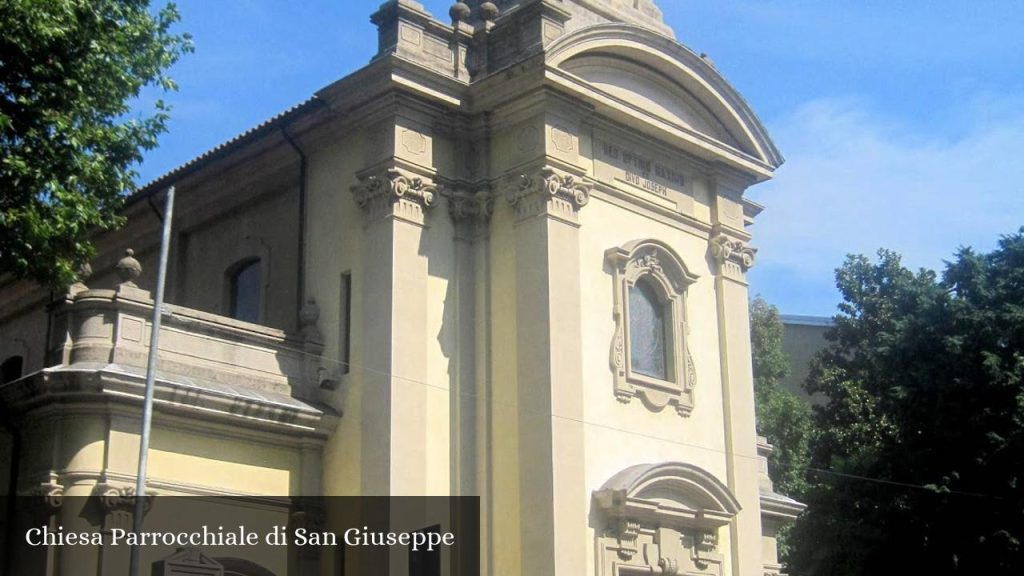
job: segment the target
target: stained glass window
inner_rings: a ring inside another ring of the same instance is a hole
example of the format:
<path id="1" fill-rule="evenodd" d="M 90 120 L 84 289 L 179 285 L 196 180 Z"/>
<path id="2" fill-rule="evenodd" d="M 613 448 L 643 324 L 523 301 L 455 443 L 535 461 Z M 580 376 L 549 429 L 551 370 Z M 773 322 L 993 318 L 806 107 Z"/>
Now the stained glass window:
<path id="1" fill-rule="evenodd" d="M 668 380 L 665 314 L 666 308 L 654 288 L 644 281 L 640 281 L 629 289 L 629 319 L 630 359 L 632 370 L 638 373 L 663 380 Z"/>
<path id="2" fill-rule="evenodd" d="M 236 270 L 231 280 L 230 314 L 232 318 L 248 322 L 256 323 L 260 322 L 262 272 L 260 260 L 254 260 L 243 265 Z"/>

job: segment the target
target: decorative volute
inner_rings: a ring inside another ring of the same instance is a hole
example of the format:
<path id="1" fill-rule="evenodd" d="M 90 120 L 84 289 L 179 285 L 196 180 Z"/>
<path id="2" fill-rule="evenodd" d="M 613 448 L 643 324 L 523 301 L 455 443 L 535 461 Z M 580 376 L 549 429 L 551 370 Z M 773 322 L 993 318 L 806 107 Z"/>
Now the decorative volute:
<path id="1" fill-rule="evenodd" d="M 609 22 L 622 22 L 637 25 L 674 38 L 674 32 L 664 21 L 662 12 L 653 0 L 544 0 L 572 13 L 568 28 L 575 29 L 588 25 Z M 492 8 L 483 4 L 492 4 L 503 15 L 521 6 L 538 2 L 540 0 L 464 0 L 472 12 L 471 20 L 478 21 L 491 14 Z"/>

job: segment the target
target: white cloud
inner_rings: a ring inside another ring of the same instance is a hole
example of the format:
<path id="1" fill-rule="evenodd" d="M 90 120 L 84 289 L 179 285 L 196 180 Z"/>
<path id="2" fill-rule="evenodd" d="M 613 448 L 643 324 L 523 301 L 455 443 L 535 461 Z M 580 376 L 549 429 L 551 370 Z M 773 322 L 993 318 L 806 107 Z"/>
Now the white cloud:
<path id="1" fill-rule="evenodd" d="M 754 275 L 752 290 L 762 292 L 788 312 L 828 312 L 825 302 L 834 303 L 837 297 L 831 288 L 833 271 L 848 253 L 873 253 L 882 246 L 903 253 L 907 266 L 937 268 L 962 244 L 989 251 L 1001 234 L 1016 231 L 1024 222 L 1024 108 L 1017 99 L 986 95 L 965 102 L 952 130 L 936 125 L 912 128 L 884 119 L 865 102 L 854 99 L 818 100 L 805 104 L 789 116 L 774 122 L 774 137 L 788 159 L 774 181 L 754 189 L 752 196 L 769 208 L 757 221 L 755 232 L 764 270 Z M 817 286 L 816 294 L 807 289 Z"/>

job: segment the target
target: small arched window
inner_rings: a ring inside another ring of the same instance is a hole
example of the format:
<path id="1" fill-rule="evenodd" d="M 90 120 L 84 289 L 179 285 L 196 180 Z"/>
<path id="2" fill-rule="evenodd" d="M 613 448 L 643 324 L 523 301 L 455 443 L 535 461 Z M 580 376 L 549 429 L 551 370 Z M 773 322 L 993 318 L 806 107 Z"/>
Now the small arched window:
<path id="1" fill-rule="evenodd" d="M 669 362 L 668 355 L 671 350 L 671 336 L 667 331 L 666 317 L 672 310 L 666 310 L 667 304 L 648 280 L 642 279 L 629 288 L 629 309 L 630 361 L 634 372 L 663 380 L 670 380 Z"/>
<path id="2" fill-rule="evenodd" d="M 260 259 L 247 259 L 233 266 L 229 272 L 229 292 L 228 296 L 229 308 L 229 314 L 232 318 L 243 321 L 255 323 L 260 322 L 262 317 L 263 279 L 262 263 Z"/>
<path id="3" fill-rule="evenodd" d="M 0 366 L 0 384 L 4 384 L 21 378 L 23 374 L 24 360 L 22 356 L 11 356 L 4 361 Z"/>

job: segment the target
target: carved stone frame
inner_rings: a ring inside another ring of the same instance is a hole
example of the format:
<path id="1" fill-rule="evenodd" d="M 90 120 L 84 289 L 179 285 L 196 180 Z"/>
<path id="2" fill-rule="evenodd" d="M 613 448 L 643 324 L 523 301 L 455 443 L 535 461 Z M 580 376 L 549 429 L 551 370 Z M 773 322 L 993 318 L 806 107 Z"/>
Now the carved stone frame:
<path id="1" fill-rule="evenodd" d="M 695 368 L 687 344 L 686 289 L 699 278 L 690 272 L 671 248 L 658 240 L 636 240 L 606 252 L 606 260 L 611 268 L 614 281 L 614 311 L 615 328 L 610 351 L 610 364 L 614 375 L 615 395 L 620 402 L 628 403 L 638 395 L 650 409 L 660 410 L 671 404 L 680 416 L 687 416 L 692 412 L 694 404 Z M 663 380 L 633 371 L 631 364 L 629 321 L 629 290 L 642 280 L 647 280 L 657 291 L 666 309 L 667 326 L 666 335 L 668 380 Z"/>
<path id="2" fill-rule="evenodd" d="M 598 576 L 633 576 L 655 574 L 670 576 L 723 576 L 723 565 L 727 551 L 719 547 L 719 531 L 731 523 L 740 510 L 740 505 L 727 486 L 710 473 L 696 466 L 680 462 L 667 462 L 659 464 L 642 464 L 621 471 L 593 493 L 592 508 L 600 522 L 596 532 Z"/>

